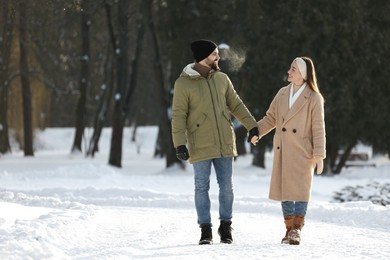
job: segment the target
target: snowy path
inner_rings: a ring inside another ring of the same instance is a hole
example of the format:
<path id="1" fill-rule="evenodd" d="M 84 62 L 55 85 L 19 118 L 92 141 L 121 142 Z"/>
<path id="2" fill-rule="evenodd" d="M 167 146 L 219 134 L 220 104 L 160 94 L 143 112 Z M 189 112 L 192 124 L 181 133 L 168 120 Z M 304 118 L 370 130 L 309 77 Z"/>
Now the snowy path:
<path id="1" fill-rule="evenodd" d="M 33 158 L 25 158 L 21 152 L 0 158 L 0 260 L 38 260 L 141 259 L 230 259 L 234 260 L 271 259 L 388 259 L 390 255 L 390 206 L 379 206 L 363 200 L 345 203 L 331 203 L 333 193 L 348 185 L 365 185 L 373 182 L 390 183 L 390 161 L 386 158 L 375 168 L 350 169 L 338 176 L 314 178 L 312 200 L 309 205 L 306 224 L 302 232 L 302 243 L 298 246 L 281 245 L 280 241 L 285 232 L 280 203 L 267 200 L 271 168 L 261 169 L 251 166 L 251 156 L 240 157 L 235 163 L 234 186 L 233 245 L 220 244 L 218 234 L 218 187 L 213 173 L 210 192 L 213 222 L 214 245 L 208 246 L 199 246 L 200 230 L 197 225 L 193 197 L 193 174 L 190 165 L 186 170 L 176 167 L 165 169 L 165 159 L 152 157 L 155 138 L 158 128 L 145 128 L 140 132 L 148 143 L 143 144 L 142 154 L 136 153 L 135 144 L 131 143 L 125 146 L 123 168 L 119 169 L 107 165 L 107 154 L 110 137 L 109 132 L 105 132 L 99 155 L 93 159 L 87 159 L 82 155 L 68 154 L 74 129 L 53 129 L 40 134 L 42 147 L 48 147 Z M 267 154 L 267 165 L 271 165 L 272 157 Z"/>
<path id="2" fill-rule="evenodd" d="M 276 259 L 288 257 L 290 259 L 341 259 L 345 258 L 362 259 L 385 259 L 390 253 L 390 234 L 388 230 L 372 229 L 327 223 L 308 218 L 302 234 L 303 240 L 300 246 L 281 245 L 279 242 L 284 232 L 282 217 L 273 214 L 261 213 L 252 213 L 236 212 L 234 219 L 234 243 L 230 245 L 220 244 L 216 229 L 218 228 L 217 212 L 213 210 L 214 226 L 214 245 L 208 246 L 201 246 L 197 245 L 200 233 L 195 222 L 195 211 L 190 209 L 122 207 L 85 207 L 79 205 L 80 209 L 68 211 L 54 210 L 44 214 L 35 219 L 23 221 L 13 229 L 13 235 L 18 241 L 23 241 L 22 245 L 30 244 L 36 252 L 36 257 L 31 255 L 32 259 L 39 259 L 41 255 L 48 259 L 237 259 L 237 256 L 253 259 L 270 258 Z M 14 248 L 15 252 L 22 251 L 13 241 L 7 241 Z M 8 255 L 6 259 L 26 259 L 19 255 Z M 26 235 L 26 226 L 39 230 Z"/>
<path id="3" fill-rule="evenodd" d="M 302 244 L 298 246 L 281 245 L 280 240 L 284 233 L 280 204 L 255 195 L 259 192 L 258 184 L 265 182 L 266 176 L 236 176 L 236 197 L 234 203 L 233 233 L 234 243 L 230 245 L 220 244 L 217 232 L 218 224 L 218 198 L 215 184 L 211 191 L 211 200 L 214 229 L 214 246 L 200 246 L 196 244 L 201 234 L 196 222 L 196 215 L 191 192 L 192 180 L 186 175 L 177 174 L 144 176 L 134 175 L 128 176 L 112 174 L 100 179 L 83 179 L 72 181 L 70 185 L 65 185 L 66 179 L 56 179 L 48 182 L 54 187 L 62 183 L 63 188 L 51 188 L 45 183 L 54 176 L 50 173 L 48 178 L 34 179 L 17 176 L 18 181 L 9 184 L 10 191 L 0 191 L 0 208 L 7 208 L 10 214 L 2 213 L 0 220 L 0 259 L 160 259 L 236 259 L 240 258 L 253 259 L 385 259 L 390 255 L 390 228 L 388 224 L 390 220 L 390 211 L 388 207 L 377 206 L 369 202 L 331 203 L 324 201 L 311 202 L 308 212 L 307 221 L 302 233 Z M 20 182 L 34 182 L 45 188 L 16 190 Z M 95 188 L 87 185 L 94 183 L 95 187 L 107 185 L 110 178 L 114 188 Z M 124 187 L 117 187 L 118 183 L 130 183 L 139 189 Z M 96 167 L 83 167 L 83 171 L 89 168 L 94 172 L 98 171 Z M 331 179 L 318 179 L 327 182 Z M 154 190 L 144 189 L 153 186 Z M 251 181 L 257 185 L 251 186 Z"/>
<path id="4" fill-rule="evenodd" d="M 386 259 L 390 254 L 390 235 L 389 231 L 372 230 L 319 222 L 309 219 L 302 233 L 303 240 L 301 246 L 291 246 L 278 244 L 284 232 L 282 220 L 278 217 L 266 214 L 244 213 L 236 213 L 234 224 L 234 244 L 230 245 L 220 244 L 217 232 L 218 222 L 214 221 L 215 228 L 213 229 L 214 245 L 210 246 L 202 246 L 196 245 L 200 235 L 199 229 L 192 223 L 195 218 L 195 212 L 191 210 L 186 210 L 146 208 L 102 208 L 96 210 L 95 215 L 88 224 L 90 231 L 83 236 L 78 237 L 78 243 L 66 249 L 71 259 L 213 259 L 235 259 L 239 256 L 248 259 L 274 258 L 275 259 L 289 257 L 289 259 L 342 259 L 346 258 L 361 259 Z"/>

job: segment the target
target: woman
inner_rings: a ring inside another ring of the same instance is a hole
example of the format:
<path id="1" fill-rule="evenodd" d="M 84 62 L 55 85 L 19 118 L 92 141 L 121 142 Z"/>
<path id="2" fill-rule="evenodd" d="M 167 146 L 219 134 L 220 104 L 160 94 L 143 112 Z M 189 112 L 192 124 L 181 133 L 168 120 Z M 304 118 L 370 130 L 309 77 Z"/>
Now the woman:
<path id="1" fill-rule="evenodd" d="M 306 57 L 297 57 L 291 64 L 288 74 L 289 85 L 280 89 L 274 98 L 266 114 L 258 123 L 260 138 L 276 128 L 273 141 L 274 149 L 274 156 L 269 198 L 274 200 L 281 201 L 283 215 L 286 228 L 286 233 L 281 242 L 299 246 L 301 230 L 304 224 L 307 207 L 311 192 L 313 172 L 315 166 L 317 174 L 321 174 L 323 169 L 323 160 L 325 156 L 325 134 L 324 111 L 324 100 L 318 88 L 315 70 L 312 60 Z M 259 140 L 255 137 L 250 141 L 254 144 Z"/>

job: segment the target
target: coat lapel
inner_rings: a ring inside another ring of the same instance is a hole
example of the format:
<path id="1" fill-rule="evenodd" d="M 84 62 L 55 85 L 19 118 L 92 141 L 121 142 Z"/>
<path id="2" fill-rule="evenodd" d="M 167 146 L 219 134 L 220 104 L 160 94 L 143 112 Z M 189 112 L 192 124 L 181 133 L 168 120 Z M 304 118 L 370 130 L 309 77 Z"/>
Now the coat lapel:
<path id="1" fill-rule="evenodd" d="M 289 86 L 285 88 L 284 92 L 281 93 L 280 108 L 280 115 L 282 116 L 283 120 L 285 119 L 289 111 L 289 95 L 290 85 L 287 85 Z"/>
<path id="2" fill-rule="evenodd" d="M 304 90 L 295 102 L 292 107 L 288 111 L 285 115 L 283 125 L 289 120 L 299 111 L 300 111 L 305 104 L 309 99 L 311 91 L 309 86 L 306 86 L 305 90 Z M 285 96 L 286 101 L 285 103 L 288 110 L 290 88 L 288 88 L 289 91 L 286 91 Z"/>

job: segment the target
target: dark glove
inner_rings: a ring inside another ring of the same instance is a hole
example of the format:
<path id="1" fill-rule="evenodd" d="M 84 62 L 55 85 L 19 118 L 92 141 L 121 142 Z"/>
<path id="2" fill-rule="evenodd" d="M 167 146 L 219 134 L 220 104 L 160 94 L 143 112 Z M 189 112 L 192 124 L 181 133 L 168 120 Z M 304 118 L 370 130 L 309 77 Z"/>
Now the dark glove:
<path id="1" fill-rule="evenodd" d="M 259 136 L 259 132 L 258 127 L 256 127 L 252 128 L 249 132 L 248 139 L 246 140 L 250 143 L 252 138 L 255 136 Z"/>
<path id="2" fill-rule="evenodd" d="M 185 145 L 181 145 L 176 148 L 176 155 L 178 159 L 183 160 L 188 160 L 189 158 L 189 153 Z"/>

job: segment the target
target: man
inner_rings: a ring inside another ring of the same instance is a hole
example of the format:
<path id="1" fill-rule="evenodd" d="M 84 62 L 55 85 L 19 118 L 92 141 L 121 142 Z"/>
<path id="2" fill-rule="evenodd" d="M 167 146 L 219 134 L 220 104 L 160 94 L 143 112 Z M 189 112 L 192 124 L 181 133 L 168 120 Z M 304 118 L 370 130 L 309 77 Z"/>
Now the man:
<path id="1" fill-rule="evenodd" d="M 198 40 L 191 43 L 191 48 L 195 62 L 186 66 L 180 76 L 175 82 L 172 109 L 172 135 L 177 157 L 182 160 L 189 160 L 193 164 L 195 185 L 195 203 L 198 219 L 198 223 L 201 228 L 201 236 L 199 244 L 212 244 L 212 227 L 210 211 L 209 184 L 212 164 L 214 167 L 219 187 L 219 214 L 220 224 L 218 231 L 222 243 L 232 243 L 231 226 L 233 197 L 232 172 L 233 157 L 237 156 L 234 131 L 231 117 L 232 113 L 249 131 L 248 141 L 259 135 L 257 123 L 236 92 L 228 76 L 220 71 L 218 64 L 220 58 L 217 46 L 214 42 L 207 40 Z"/>

